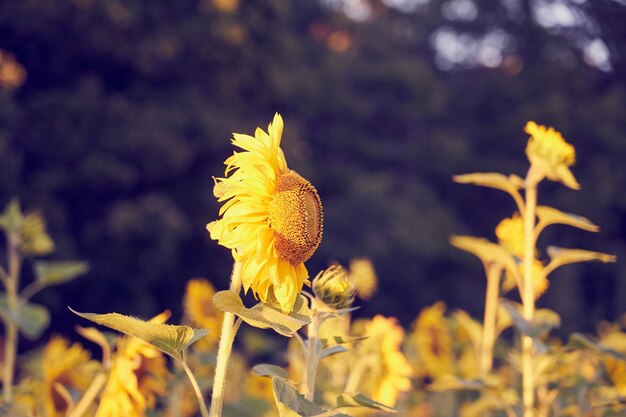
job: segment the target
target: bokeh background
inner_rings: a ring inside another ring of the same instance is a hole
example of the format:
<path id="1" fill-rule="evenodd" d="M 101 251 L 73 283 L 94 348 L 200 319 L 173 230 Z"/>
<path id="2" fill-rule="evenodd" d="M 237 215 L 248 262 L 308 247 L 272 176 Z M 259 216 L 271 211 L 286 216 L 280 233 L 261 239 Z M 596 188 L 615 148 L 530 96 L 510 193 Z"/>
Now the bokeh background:
<path id="1" fill-rule="evenodd" d="M 232 261 L 229 251 L 209 239 L 204 225 L 217 217 L 218 206 L 212 194 L 212 176 L 223 176 L 223 160 L 232 153 L 230 132 L 252 133 L 256 126 L 266 127 L 275 112 L 281 112 L 286 124 L 283 145 L 290 166 L 317 186 L 325 207 L 324 240 L 308 266 L 312 274 L 335 260 L 345 265 L 354 257 L 371 257 L 380 278 L 379 293 L 356 314 L 368 316 L 378 313 L 397 316 L 407 326 L 422 307 L 439 299 L 480 317 L 485 283 L 479 260 L 448 245 L 450 234 L 493 235 L 497 221 L 515 210 L 505 193 L 452 183 L 451 175 L 479 171 L 526 174 L 524 122 L 531 120 L 557 127 L 576 148 L 579 160 L 573 170 L 584 188 L 577 193 L 557 184 L 542 184 L 539 201 L 590 218 L 602 227 L 598 235 L 556 226 L 539 242 L 613 253 L 626 260 L 626 0 L 178 0 L 3 0 L 0 4 L 0 205 L 17 195 L 27 209 L 38 209 L 45 215 L 58 249 L 53 258 L 85 259 L 91 263 L 90 273 L 67 286 L 47 289 L 34 298 L 52 308 L 52 332 L 70 332 L 76 320 L 65 307 L 94 312 L 116 311 L 146 317 L 170 307 L 179 318 L 185 283 L 190 277 L 205 277 L 225 289 Z M 614 319 L 626 309 L 626 262 L 616 264 L 568 266 L 554 273 L 550 289 L 538 304 L 557 310 L 563 317 L 562 332 L 591 331 L 599 319 Z"/>

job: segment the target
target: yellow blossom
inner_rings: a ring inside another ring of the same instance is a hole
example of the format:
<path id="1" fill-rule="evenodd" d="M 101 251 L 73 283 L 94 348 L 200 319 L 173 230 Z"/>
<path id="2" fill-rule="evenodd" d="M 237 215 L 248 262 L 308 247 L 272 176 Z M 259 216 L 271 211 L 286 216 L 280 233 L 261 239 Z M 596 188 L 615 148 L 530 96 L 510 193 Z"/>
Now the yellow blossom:
<path id="1" fill-rule="evenodd" d="M 120 339 L 116 353 L 113 359 L 111 370 L 107 383 L 103 391 L 95 417 L 145 417 L 147 409 L 155 407 L 157 397 L 166 394 L 166 379 L 168 375 L 166 363 L 162 353 L 154 347 L 135 337 L 125 337 Z M 156 323 L 164 323 L 169 316 L 169 313 L 162 313 L 149 321 Z"/>
<path id="2" fill-rule="evenodd" d="M 201 328 L 207 329 L 211 332 L 205 337 L 196 343 L 196 345 L 202 344 L 206 351 L 215 345 L 219 336 L 223 316 L 223 312 L 216 307 L 212 300 L 215 293 L 215 289 L 211 283 L 204 279 L 192 279 L 187 283 L 184 301 L 184 308 L 185 314 L 192 324 Z"/>
<path id="3" fill-rule="evenodd" d="M 362 258 L 360 259 L 355 259 L 350 262 L 349 273 L 349 279 L 354 283 L 357 294 L 361 299 L 366 300 L 370 299 L 375 292 L 377 287 L 378 280 L 372 262 L 368 259 Z"/>
<path id="4" fill-rule="evenodd" d="M 59 391 L 58 384 L 68 391 L 84 391 L 90 384 L 99 366 L 97 362 L 90 359 L 90 354 L 78 343 L 70 344 L 67 340 L 61 337 L 53 337 L 44 348 L 42 356 L 43 396 L 42 400 L 46 417 L 60 417 L 66 414 L 68 404 Z"/>
<path id="5" fill-rule="evenodd" d="M 576 159 L 575 150 L 573 146 L 565 141 L 561 134 L 553 128 L 539 125 L 530 120 L 525 127 L 525 132 L 531 135 L 526 148 L 526 153 L 531 164 L 537 167 L 538 171 L 542 177 L 544 176 L 553 181 L 559 181 L 570 188 L 578 190 L 580 186 L 569 168 L 574 164 Z"/>
<path id="6" fill-rule="evenodd" d="M 361 372 L 359 386 L 371 395 L 372 399 L 392 407 L 396 404 L 399 394 L 408 391 L 411 387 L 410 379 L 411 375 L 410 366 L 406 358 L 400 349 L 404 338 L 404 331 L 395 318 L 388 318 L 377 314 L 372 320 L 356 322 L 354 333 L 368 338 L 357 344 L 356 361 L 351 372 Z"/>
<path id="7" fill-rule="evenodd" d="M 626 362 L 608 356 L 604 361 L 604 366 L 608 376 L 618 392 L 622 396 L 626 396 Z M 603 336 L 600 342 L 602 345 L 621 353 L 626 354 L 626 333 L 616 331 Z"/>
<path id="8" fill-rule="evenodd" d="M 496 228 L 496 232 L 495 232 L 500 244 L 512 254 L 522 259 L 524 255 L 524 223 L 522 217 L 516 212 L 511 218 L 506 218 L 501 221 Z"/>
<path id="9" fill-rule="evenodd" d="M 222 218 L 207 225 L 212 239 L 232 250 L 235 260 L 242 263 L 242 283 L 245 291 L 252 289 L 256 297 L 265 302 L 275 297 L 284 312 L 290 312 L 304 283 L 308 283 L 308 272 L 304 264 L 312 255 L 319 245 L 322 235 L 322 205 L 316 189 L 307 181 L 288 167 L 280 145 L 283 128 L 283 119 L 276 113 L 267 133 L 258 127 L 254 136 L 234 134 L 233 145 L 244 150 L 235 153 L 225 161 L 226 168 L 225 177 L 216 179 L 214 192 L 220 202 L 224 203 L 219 212 Z"/>
<path id="10" fill-rule="evenodd" d="M 446 307 L 443 302 L 438 302 L 433 305 L 422 310 L 413 325 L 413 331 L 410 336 L 411 343 L 415 345 L 419 356 L 421 365 L 425 368 L 426 374 L 434 378 L 453 373 L 454 371 L 452 340 L 446 319 L 444 315 Z"/>

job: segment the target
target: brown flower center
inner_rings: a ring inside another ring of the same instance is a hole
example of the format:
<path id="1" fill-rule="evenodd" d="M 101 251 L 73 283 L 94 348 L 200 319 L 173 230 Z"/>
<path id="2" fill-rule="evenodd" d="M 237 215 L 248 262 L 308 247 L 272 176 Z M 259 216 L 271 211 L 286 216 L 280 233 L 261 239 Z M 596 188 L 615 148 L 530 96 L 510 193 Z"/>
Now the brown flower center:
<path id="1" fill-rule="evenodd" d="M 277 178 L 275 193 L 269 207 L 269 215 L 270 226 L 274 233 L 275 246 L 281 256 L 293 264 L 301 263 L 309 259 L 318 247 L 322 236 L 322 204 L 316 189 L 307 181 L 294 171 L 288 169 Z"/>

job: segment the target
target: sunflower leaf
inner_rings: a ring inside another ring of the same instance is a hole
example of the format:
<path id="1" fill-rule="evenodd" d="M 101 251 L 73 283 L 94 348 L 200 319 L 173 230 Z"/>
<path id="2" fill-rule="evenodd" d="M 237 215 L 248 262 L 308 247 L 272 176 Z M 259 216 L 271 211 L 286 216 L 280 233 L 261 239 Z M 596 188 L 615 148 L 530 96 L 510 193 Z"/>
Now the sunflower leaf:
<path id="1" fill-rule="evenodd" d="M 356 342 L 364 340 L 368 338 L 368 336 L 332 336 L 329 338 L 320 338 L 321 346 L 324 349 L 333 346 Z"/>
<path id="2" fill-rule="evenodd" d="M 73 313 L 83 318 L 118 331 L 127 335 L 137 337 L 152 345 L 164 353 L 178 360 L 183 360 L 183 351 L 194 342 L 208 334 L 208 330 L 202 329 L 195 329 L 188 326 L 166 324 L 149 322 L 116 313 L 101 314 L 85 313 L 78 312 L 70 308 Z"/>
<path id="3" fill-rule="evenodd" d="M 537 206 L 536 211 L 537 217 L 539 218 L 539 222 L 546 226 L 554 224 L 560 224 L 567 225 L 591 232 L 599 232 L 599 227 L 586 218 L 581 216 L 563 212 L 557 209 L 547 206 Z"/>
<path id="4" fill-rule="evenodd" d="M 549 265 L 552 265 L 553 270 L 561 266 L 573 263 L 577 263 L 595 261 L 606 263 L 615 262 L 617 256 L 603 253 L 578 249 L 574 249 L 562 248 L 554 246 L 548 246 L 547 252 L 551 259 Z"/>
<path id="5" fill-rule="evenodd" d="M 626 355 L 623 354 L 601 344 L 593 341 L 585 336 L 579 333 L 574 333 L 570 335 L 567 346 L 568 347 L 576 349 L 582 349 L 589 350 L 597 354 L 610 356 L 617 360 L 626 361 Z"/>
<path id="6" fill-rule="evenodd" d="M 516 175 L 511 175 L 507 176 L 499 173 L 473 173 L 467 174 L 453 176 L 453 180 L 458 183 L 465 184 L 471 184 L 502 190 L 515 197 L 519 195 L 518 190 L 524 187 L 524 180 Z"/>
<path id="7" fill-rule="evenodd" d="M 521 333 L 534 339 L 536 339 L 544 333 L 560 326 L 561 322 L 560 316 L 554 311 L 547 309 L 539 309 L 535 311 L 535 317 L 531 320 L 526 320 L 520 312 L 520 306 L 516 303 L 508 301 L 501 301 L 500 305 L 504 307 L 510 316 L 514 327 Z"/>
<path id="8" fill-rule="evenodd" d="M 320 359 L 340 353 L 346 352 L 349 350 L 345 347 L 340 345 L 335 345 L 321 350 L 319 353 L 319 359 Z"/>
<path id="9" fill-rule="evenodd" d="M 360 393 L 354 394 L 348 394 L 344 393 L 337 397 L 337 407 L 356 407 L 360 406 L 390 413 L 397 413 L 397 411 L 393 408 L 373 400 L 366 396 Z"/>
<path id="10" fill-rule="evenodd" d="M 271 328 L 278 333 L 289 338 L 302 327 L 310 322 L 310 311 L 307 304 L 304 300 L 297 301 L 292 312 L 288 314 L 283 313 L 278 307 L 272 304 L 260 303 L 250 308 L 245 307 L 240 297 L 234 291 L 226 290 L 215 294 L 213 298 L 214 304 L 220 309 L 234 314 L 250 325 L 259 328 L 264 329 Z"/>
<path id="11" fill-rule="evenodd" d="M 267 364 L 256 364 L 252 369 L 252 373 L 259 376 L 268 377 L 272 377 L 277 376 L 286 379 L 288 378 L 288 373 L 282 368 L 275 365 Z"/>
<path id="12" fill-rule="evenodd" d="M 5 294 L 0 294 L 0 317 L 4 321 L 10 321 L 15 323 L 20 331 L 28 338 L 35 341 L 49 325 L 50 321 L 50 314 L 47 308 L 41 305 L 23 301 L 19 302 L 17 311 L 11 312 L 8 306 L 8 301 Z"/>
<path id="13" fill-rule="evenodd" d="M 87 262 L 73 261 L 37 261 L 34 265 L 35 273 L 37 282 L 43 286 L 55 285 L 70 281 L 89 271 L 89 266 Z"/>
<path id="14" fill-rule="evenodd" d="M 276 403 L 281 417 L 303 416 L 308 417 L 322 414 L 324 411 L 312 402 L 304 398 L 302 394 L 298 393 L 296 389 L 284 378 L 273 376 L 272 381 L 273 391 Z"/>

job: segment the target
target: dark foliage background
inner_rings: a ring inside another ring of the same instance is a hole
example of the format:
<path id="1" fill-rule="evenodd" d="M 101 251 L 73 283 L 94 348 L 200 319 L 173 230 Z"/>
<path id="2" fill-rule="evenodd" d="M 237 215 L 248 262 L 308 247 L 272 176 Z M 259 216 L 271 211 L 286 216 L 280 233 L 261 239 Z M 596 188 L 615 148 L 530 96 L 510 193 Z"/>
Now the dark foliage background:
<path id="1" fill-rule="evenodd" d="M 579 159 L 574 171 L 584 189 L 576 193 L 554 183 L 540 189 L 543 202 L 593 219 L 603 228 L 598 236 L 563 227 L 553 228 L 542 242 L 609 252 L 626 259 L 626 139 L 626 6 L 622 0 L 338 0 L 314 1 L 158 0 L 10 0 L 0 2 L 0 50 L 12 55 L 27 73 L 21 87 L 0 89 L 0 203 L 17 195 L 26 207 L 43 211 L 59 250 L 53 257 L 87 259 L 93 266 L 89 274 L 70 285 L 46 290 L 35 299 L 52 307 L 54 331 L 69 331 L 76 321 L 64 307 L 69 304 L 82 311 L 117 311 L 146 317 L 168 307 L 179 315 L 185 281 L 203 275 L 224 289 L 231 266 L 230 252 L 211 241 L 203 226 L 216 217 L 218 207 L 212 195 L 212 176 L 223 175 L 222 161 L 231 153 L 230 132 L 251 133 L 279 111 L 287 121 L 283 145 L 290 165 L 317 186 L 325 207 L 325 235 L 322 245 L 308 265 L 313 274 L 333 260 L 347 264 L 352 257 L 371 257 L 380 276 L 380 292 L 359 313 L 396 315 L 407 325 L 423 306 L 443 298 L 450 306 L 481 315 L 484 280 L 479 261 L 447 244 L 453 233 L 492 236 L 497 221 L 514 210 L 506 194 L 452 183 L 451 175 L 479 170 L 525 174 L 525 122 L 530 119 L 557 127 L 576 148 Z M 612 265 L 571 266 L 558 271 L 540 304 L 557 310 L 563 317 L 563 331 L 589 331 L 601 318 L 616 319 L 626 300 L 626 263 Z"/>

